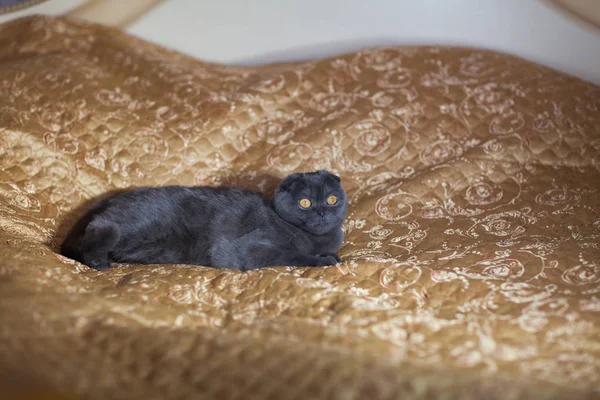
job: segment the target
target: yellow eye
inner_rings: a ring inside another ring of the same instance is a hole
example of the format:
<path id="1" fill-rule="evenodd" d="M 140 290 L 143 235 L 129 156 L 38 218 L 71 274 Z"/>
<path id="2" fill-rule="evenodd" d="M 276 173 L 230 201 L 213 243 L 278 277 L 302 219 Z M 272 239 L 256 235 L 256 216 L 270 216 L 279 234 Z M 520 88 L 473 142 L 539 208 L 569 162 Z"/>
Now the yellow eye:
<path id="1" fill-rule="evenodd" d="M 337 201 L 338 201 L 336 196 L 332 195 L 327 198 L 327 202 L 329 205 L 333 205 L 337 203 Z"/>
<path id="2" fill-rule="evenodd" d="M 311 201 L 308 199 L 306 198 L 304 198 L 300 200 L 299 203 L 302 208 L 307 209 L 311 206 Z"/>

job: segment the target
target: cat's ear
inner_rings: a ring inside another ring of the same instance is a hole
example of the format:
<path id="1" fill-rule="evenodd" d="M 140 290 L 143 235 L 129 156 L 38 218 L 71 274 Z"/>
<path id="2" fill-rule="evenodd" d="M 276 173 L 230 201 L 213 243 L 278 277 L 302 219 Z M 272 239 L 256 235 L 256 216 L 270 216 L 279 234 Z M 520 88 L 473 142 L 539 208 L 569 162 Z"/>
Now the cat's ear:
<path id="1" fill-rule="evenodd" d="M 333 178 L 338 182 L 341 182 L 341 178 L 338 176 L 326 170 L 321 170 L 317 171 L 318 174 L 327 175 Z"/>
<path id="2" fill-rule="evenodd" d="M 279 192 L 285 192 L 289 191 L 297 180 L 299 178 L 304 174 L 302 173 L 294 173 L 289 175 L 283 180 L 279 186 L 276 191 Z"/>

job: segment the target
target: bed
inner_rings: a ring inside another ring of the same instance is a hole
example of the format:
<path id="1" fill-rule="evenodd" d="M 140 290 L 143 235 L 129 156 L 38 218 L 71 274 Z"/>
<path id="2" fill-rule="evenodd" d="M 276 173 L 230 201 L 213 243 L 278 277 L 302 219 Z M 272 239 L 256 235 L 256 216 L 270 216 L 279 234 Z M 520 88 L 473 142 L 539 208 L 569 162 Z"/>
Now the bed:
<path id="1" fill-rule="evenodd" d="M 590 399 L 600 396 L 600 112 L 600 87 L 509 55 L 477 49 L 440 47 L 382 47 L 317 61 L 241 68 L 205 63 L 136 39 L 113 29 L 62 18 L 29 17 L 0 25 L 0 370 L 3 390 L 59 392 L 72 398 L 242 399 Z M 61 239 L 92 199 L 105 192 L 126 187 L 154 185 L 237 185 L 269 193 L 287 173 L 325 168 L 340 175 L 350 200 L 340 265 L 320 268 L 280 267 L 244 272 L 178 265 L 123 265 L 100 273 L 56 253 Z"/>

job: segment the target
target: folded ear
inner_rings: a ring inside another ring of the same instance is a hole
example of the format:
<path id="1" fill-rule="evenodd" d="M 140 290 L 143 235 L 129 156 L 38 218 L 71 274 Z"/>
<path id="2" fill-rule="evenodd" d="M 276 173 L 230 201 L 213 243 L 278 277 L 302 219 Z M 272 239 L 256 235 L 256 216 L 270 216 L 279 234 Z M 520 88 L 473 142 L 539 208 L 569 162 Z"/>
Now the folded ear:
<path id="1" fill-rule="evenodd" d="M 291 190 L 291 189 L 294 184 L 303 174 L 304 173 L 294 173 L 289 175 L 283 180 L 279 186 L 276 191 L 279 192 L 285 192 Z"/>
<path id="2" fill-rule="evenodd" d="M 320 170 L 316 173 L 323 175 L 327 175 L 335 179 L 336 181 L 341 182 L 341 178 L 338 176 L 326 170 Z"/>

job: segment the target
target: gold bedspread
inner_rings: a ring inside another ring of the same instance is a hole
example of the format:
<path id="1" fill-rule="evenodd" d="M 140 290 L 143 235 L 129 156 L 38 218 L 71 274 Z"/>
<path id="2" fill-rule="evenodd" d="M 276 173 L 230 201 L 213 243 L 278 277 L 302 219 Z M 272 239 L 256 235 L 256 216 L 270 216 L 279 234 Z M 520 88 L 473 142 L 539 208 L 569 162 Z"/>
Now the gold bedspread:
<path id="1" fill-rule="evenodd" d="M 103 27 L 60 19 L 35 17 L 0 26 L 0 359 L 7 371 L 22 374 L 78 398 L 247 399 L 497 399 L 582 399 L 600 396 L 600 310 L 600 87 L 507 55 L 471 49 L 430 47 L 374 49 L 319 61 L 250 68 L 234 68 L 200 62 Z M 131 186 L 229 184 L 269 191 L 289 172 L 328 169 L 340 175 L 350 200 L 341 265 L 319 268 L 268 268 L 245 273 L 190 266 L 126 266 L 99 273 L 56 253 L 58 245 L 87 200 L 107 191 Z"/>

